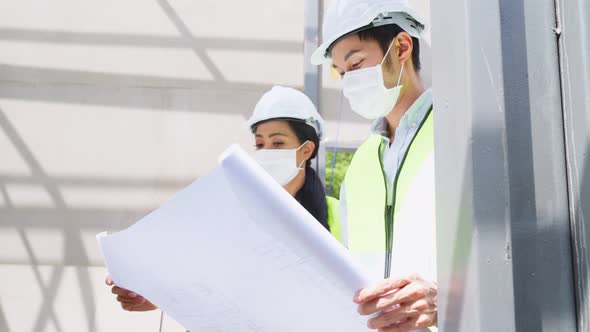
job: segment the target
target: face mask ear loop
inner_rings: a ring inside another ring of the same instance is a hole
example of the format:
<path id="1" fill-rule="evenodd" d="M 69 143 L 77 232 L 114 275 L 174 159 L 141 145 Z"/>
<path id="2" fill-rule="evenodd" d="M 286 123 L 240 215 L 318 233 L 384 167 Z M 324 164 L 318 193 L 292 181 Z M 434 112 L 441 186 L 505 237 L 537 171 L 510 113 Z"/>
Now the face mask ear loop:
<path id="1" fill-rule="evenodd" d="M 309 140 L 308 140 L 304 142 L 301 146 L 296 149 L 297 152 L 299 150 L 309 142 Z M 301 167 L 307 160 L 304 159 L 298 166 L 298 169 L 302 169 Z"/>
<path id="2" fill-rule="evenodd" d="M 302 168 L 303 164 L 307 162 L 307 160 L 303 159 L 305 160 L 301 160 L 303 161 L 298 165 L 298 169 L 301 169 L 299 170 L 304 169 Z"/>
<path id="3" fill-rule="evenodd" d="M 387 57 L 390 52 L 392 46 L 395 40 L 394 38 L 390 44 L 388 48 L 386 53 L 385 53 L 384 57 L 381 62 L 381 67 L 385 61 Z"/>
<path id="4" fill-rule="evenodd" d="M 306 140 L 302 145 L 301 143 L 301 147 L 300 145 L 296 150 L 297 152 L 299 150 L 309 142 L 309 140 Z"/>
<path id="5" fill-rule="evenodd" d="M 381 66 L 383 66 L 383 64 L 387 58 L 387 57 L 389 54 L 392 46 L 395 40 L 394 38 L 390 44 L 388 49 L 387 50 L 384 57 L 381 62 Z M 399 78 L 398 79 L 397 86 L 399 86 L 401 82 L 401 78 L 404 70 L 404 67 L 405 63 L 402 63 L 402 65 Z"/>
<path id="6" fill-rule="evenodd" d="M 406 62 L 402 63 L 402 66 L 400 71 L 400 75 L 398 79 L 397 86 L 399 86 L 401 82 L 401 80 L 404 70 L 405 63 Z"/>

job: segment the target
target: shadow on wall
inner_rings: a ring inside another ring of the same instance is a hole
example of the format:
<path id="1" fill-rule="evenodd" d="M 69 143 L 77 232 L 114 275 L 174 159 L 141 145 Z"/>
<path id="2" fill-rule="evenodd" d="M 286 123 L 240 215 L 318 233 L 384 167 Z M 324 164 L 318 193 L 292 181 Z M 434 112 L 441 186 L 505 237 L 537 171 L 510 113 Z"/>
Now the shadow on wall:
<path id="1" fill-rule="evenodd" d="M 11 199 L 5 187 L 6 182 L 0 175 L 0 189 L 6 208 L 0 209 L 2 220 L 1 226 L 10 226 L 15 227 L 26 249 L 38 286 L 41 290 L 43 301 L 40 309 L 35 318 L 34 331 L 43 331 L 51 321 L 59 332 L 61 330 L 60 323 L 53 309 L 52 304 L 62 277 L 64 265 L 56 266 L 47 283 L 44 282 L 39 267 L 39 261 L 33 252 L 31 242 L 27 235 L 27 229 L 37 225 L 47 227 L 47 223 L 57 219 L 62 224 L 59 230 L 65 234 L 65 244 L 64 253 L 66 262 L 71 259 L 72 255 L 77 255 L 78 261 L 82 263 L 89 264 L 79 233 L 79 220 L 64 220 L 68 215 L 68 209 L 56 183 L 49 178 L 24 141 L 0 109 L 0 127 L 17 149 L 32 171 L 32 177 L 41 180 L 50 196 L 55 207 L 49 211 L 34 209 L 27 211 L 21 211 L 17 209 L 13 209 Z M 89 275 L 79 270 L 78 277 L 80 281 L 80 289 L 84 299 L 84 308 L 91 330 L 94 330 L 94 317 L 95 311 L 93 294 Z M 60 216 L 53 220 L 48 212 L 56 213 Z"/>
<path id="2" fill-rule="evenodd" d="M 270 88 L 271 84 L 228 82 L 206 52 L 207 48 L 286 52 L 297 53 L 302 51 L 301 43 L 280 41 L 195 38 L 177 13 L 166 0 L 158 0 L 161 9 L 179 32 L 180 37 L 166 37 L 31 30 L 0 29 L 0 40 L 81 45 L 92 45 L 154 47 L 176 49 L 190 49 L 212 75 L 213 80 L 182 79 L 156 76 L 119 74 L 61 69 L 38 68 L 8 64 L 0 64 L 3 87 L 0 91 L 0 99 L 108 106 L 143 110 L 158 109 L 202 112 L 201 105 L 216 105 L 221 112 L 235 113 L 248 116 L 259 97 Z M 76 208 L 67 204 L 60 187 L 64 185 L 106 188 L 147 188 L 151 190 L 162 188 L 179 188 L 189 183 L 190 179 L 115 179 L 53 176 L 46 171 L 6 113 L 0 107 L 0 129 L 16 149 L 31 171 L 29 176 L 0 175 L 0 229 L 16 229 L 19 240 L 23 243 L 28 257 L 26 262 L 0 261 L 0 264 L 26 264 L 31 266 L 37 285 L 41 291 L 42 301 L 38 311 L 30 313 L 34 332 L 41 332 L 52 326 L 58 331 L 64 331 L 64 325 L 54 308 L 55 300 L 66 266 L 89 266 L 93 264 L 82 240 L 82 232 L 99 232 L 105 229 L 122 228 L 150 211 L 146 209 L 122 208 L 118 209 Z M 63 261 L 54 264 L 49 277 L 43 275 L 39 265 L 48 264 L 42 261 L 34 250 L 29 232 L 38 228 L 56 230 L 64 235 Z M 10 185 L 33 185 L 42 187 L 49 195 L 52 207 L 22 207 L 12 201 L 9 189 Z M 96 312 L 96 298 L 87 269 L 76 269 L 88 331 L 97 331 Z M 0 331 L 10 332 L 5 311 L 0 306 Z"/>
<path id="3" fill-rule="evenodd" d="M 128 34 L 94 33 L 76 33 L 64 31 L 51 31 L 12 29 L 6 28 L 0 30 L 0 40 L 39 43 L 94 46 L 125 46 L 157 48 L 175 50 L 190 50 L 203 65 L 211 76 L 211 80 L 206 80 L 135 74 L 130 75 L 88 71 L 31 67 L 4 63 L 0 65 L 3 81 L 16 84 L 9 84 L 0 91 L 0 98 L 6 98 L 22 100 L 114 106 L 143 109 L 161 109 L 203 112 L 203 105 L 216 105 L 216 111 L 236 113 L 248 116 L 256 102 L 275 82 L 254 83 L 247 79 L 229 81 L 207 52 L 209 50 L 229 50 L 252 51 L 288 54 L 302 53 L 302 42 L 264 40 L 216 38 L 196 38 L 186 24 L 167 0 L 156 0 L 157 4 L 178 32 L 180 36 L 152 36 Z M 262 60 L 255 69 L 267 77 L 276 74 L 278 68 L 267 67 Z M 55 83 L 55 85 L 41 89 L 33 89 L 40 83 Z M 240 57 L 236 56 L 233 62 L 240 62 Z M 96 86 L 100 86 L 100 91 L 96 91 Z M 120 92 L 121 86 L 127 89 Z M 252 77 L 252 81 L 256 81 L 257 77 Z M 187 97 L 187 89 L 190 93 Z"/>
<path id="4" fill-rule="evenodd" d="M 9 331 L 7 320 L 3 310 L 2 307 L 1 302 L 0 305 L 0 331 Z"/>
<path id="5" fill-rule="evenodd" d="M 122 107 L 146 110 L 159 109 L 203 112 L 203 105 L 217 105 L 215 112 L 241 114 L 246 118 L 261 95 L 271 88 L 272 84 L 233 82 L 228 81 L 206 52 L 207 49 L 282 52 L 301 53 L 301 42 L 236 39 L 195 38 L 186 25 L 167 1 L 159 0 L 159 4 L 181 35 L 180 37 L 168 37 L 122 34 L 94 33 L 75 33 L 63 31 L 24 30 L 16 29 L 0 29 L 0 40 L 81 45 L 155 47 L 171 49 L 190 49 L 212 75 L 213 80 L 204 80 L 146 75 L 120 74 L 73 70 L 30 67 L 0 63 L 0 71 L 5 82 L 12 82 L 0 90 L 0 98 L 34 101 Z M 324 88 L 321 96 L 322 100 L 321 113 L 326 120 L 337 120 L 340 100 L 340 89 L 330 89 Z M 431 87 L 431 46 L 422 39 L 421 48 L 422 69 L 420 74 L 426 87 Z M 344 122 L 367 122 L 349 110 L 348 103 L 345 99 L 342 106 L 347 110 L 341 115 Z M 37 84 L 53 84 L 36 90 Z"/>

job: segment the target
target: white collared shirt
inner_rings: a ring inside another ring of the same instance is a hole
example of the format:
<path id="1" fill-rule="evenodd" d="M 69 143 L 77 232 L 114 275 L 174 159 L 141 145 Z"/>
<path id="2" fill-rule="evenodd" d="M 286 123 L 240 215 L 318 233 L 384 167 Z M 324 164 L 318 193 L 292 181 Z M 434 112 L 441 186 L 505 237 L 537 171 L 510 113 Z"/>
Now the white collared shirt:
<path id="1" fill-rule="evenodd" d="M 427 90 L 420 96 L 402 117 L 396 130 L 393 142 L 390 145 L 388 123 L 385 118 L 380 118 L 373 123 L 372 129 L 372 133 L 382 135 L 386 144 L 382 156 L 382 165 L 387 181 L 389 193 L 389 205 L 392 201 L 394 195 L 395 179 L 400 166 L 407 151 L 421 124 L 432 106 L 432 95 L 431 90 Z"/>

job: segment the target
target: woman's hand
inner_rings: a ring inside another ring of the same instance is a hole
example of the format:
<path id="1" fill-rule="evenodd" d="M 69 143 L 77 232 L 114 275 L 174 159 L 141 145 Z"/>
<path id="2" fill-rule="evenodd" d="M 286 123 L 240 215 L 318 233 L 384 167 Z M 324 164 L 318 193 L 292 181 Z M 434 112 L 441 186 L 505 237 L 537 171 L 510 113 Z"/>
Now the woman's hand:
<path id="1" fill-rule="evenodd" d="M 149 301 L 138 294 L 128 290 L 115 286 L 113 280 L 109 277 L 105 278 L 105 283 L 109 286 L 113 286 L 111 290 L 113 294 L 117 295 L 116 300 L 120 302 L 121 306 L 124 310 L 131 311 L 149 311 L 159 309 Z"/>
<path id="2" fill-rule="evenodd" d="M 381 332 L 406 332 L 429 327 L 437 324 L 437 299 L 438 287 L 436 283 L 424 280 L 416 275 L 405 278 L 390 278 L 382 281 L 374 287 L 360 290 L 354 297 L 354 302 L 358 304 L 358 312 L 363 315 L 379 314 L 368 321 L 368 328 L 377 329 Z"/>

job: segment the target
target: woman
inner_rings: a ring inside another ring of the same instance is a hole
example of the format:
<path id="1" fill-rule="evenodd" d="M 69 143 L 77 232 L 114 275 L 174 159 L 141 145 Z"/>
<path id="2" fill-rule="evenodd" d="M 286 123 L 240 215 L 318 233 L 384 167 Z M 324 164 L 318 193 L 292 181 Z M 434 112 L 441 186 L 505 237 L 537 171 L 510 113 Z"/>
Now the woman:
<path id="1" fill-rule="evenodd" d="M 315 171 L 311 166 L 311 160 L 317 156 L 323 132 L 324 123 L 310 99 L 304 94 L 294 89 L 279 86 L 275 86 L 259 100 L 252 115 L 247 124 L 254 135 L 256 151 L 255 158 L 262 167 L 280 184 L 313 216 L 340 241 L 341 237 L 338 211 L 339 207 L 338 200 L 326 196 L 323 184 Z M 128 290 L 115 286 L 111 278 L 106 278 L 106 284 L 110 286 L 124 310 L 133 311 L 143 311 L 156 310 L 156 306 L 141 296 Z"/>
<path id="2" fill-rule="evenodd" d="M 251 117 L 247 122 L 255 137 L 255 145 L 256 149 L 255 158 L 262 167 L 280 184 L 311 214 L 340 241 L 340 229 L 338 221 L 338 201 L 326 196 L 323 185 L 319 177 L 311 165 L 311 160 L 317 156 L 323 132 L 323 121 L 312 102 L 306 95 L 294 89 L 285 87 L 275 86 L 260 99 Z"/>

